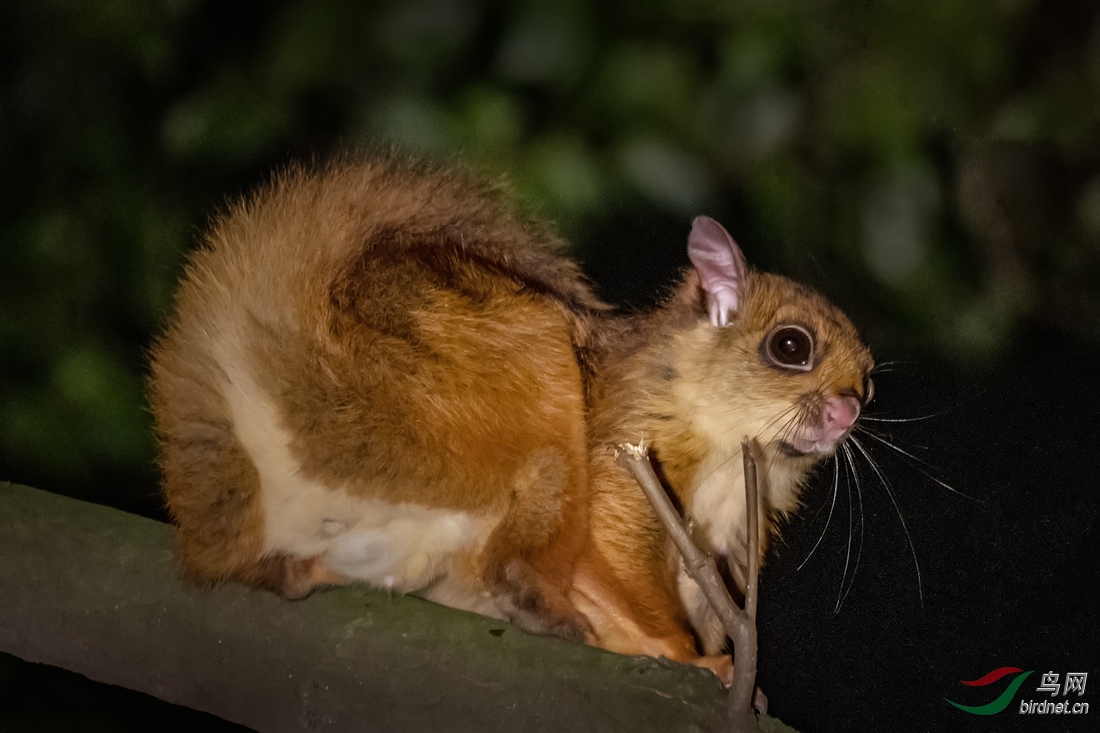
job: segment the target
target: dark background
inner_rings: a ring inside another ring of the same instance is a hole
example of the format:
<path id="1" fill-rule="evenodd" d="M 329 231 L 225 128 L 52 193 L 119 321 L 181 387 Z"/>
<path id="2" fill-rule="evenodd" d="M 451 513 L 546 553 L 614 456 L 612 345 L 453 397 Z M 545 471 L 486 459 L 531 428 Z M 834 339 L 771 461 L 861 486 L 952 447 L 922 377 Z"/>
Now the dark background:
<path id="1" fill-rule="evenodd" d="M 1100 676 L 1098 485 L 1100 329 L 1100 5 L 1090 0 L 926 0 L 922 2 L 707 2 L 680 0 L 494 2 L 487 0 L 212 2 L 203 0 L 70 2 L 3 3 L 0 61 L 0 477 L 162 518 L 143 382 L 145 349 L 167 313 L 182 261 L 211 213 L 288 161 L 390 147 L 469 164 L 508 181 L 523 206 L 558 224 L 606 298 L 629 308 L 650 305 L 683 265 L 689 217 L 705 211 L 726 223 L 754 265 L 801 279 L 828 294 L 859 323 L 882 365 L 872 417 L 913 421 L 864 423 L 926 464 L 865 438 L 894 494 L 864 461 L 857 482 L 841 476 L 833 505 L 833 464 L 824 466 L 762 576 L 760 685 L 770 694 L 773 714 L 803 730 L 1089 730 L 1100 713 L 1097 677 L 1080 699 L 1095 708 L 1089 716 L 1039 720 L 1014 711 L 977 719 L 945 703 L 987 703 L 1008 681 L 979 690 L 959 685 L 1000 666 Z M 218 720 L 0 655 L 0 731 L 192 729 Z M 1016 698 L 1041 700 L 1029 679 Z"/>

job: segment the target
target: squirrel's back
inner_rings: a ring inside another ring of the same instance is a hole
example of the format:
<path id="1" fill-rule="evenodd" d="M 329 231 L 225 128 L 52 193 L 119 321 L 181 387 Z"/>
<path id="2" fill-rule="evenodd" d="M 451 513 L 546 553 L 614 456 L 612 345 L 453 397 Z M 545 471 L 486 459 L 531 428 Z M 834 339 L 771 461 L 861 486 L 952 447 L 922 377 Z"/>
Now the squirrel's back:
<path id="1" fill-rule="evenodd" d="M 393 299 L 415 306 L 424 265 L 446 278 L 461 264 L 482 265 L 577 308 L 601 308 L 572 262 L 561 257 L 561 244 L 546 228 L 516 216 L 499 191 L 479 180 L 451 170 L 432 168 L 424 164 L 384 158 L 360 162 L 338 161 L 316 170 L 296 166 L 280 172 L 253 196 L 240 200 L 214 222 L 201 248 L 191 257 L 179 295 L 179 317 L 195 316 L 204 324 L 226 323 L 249 312 L 269 326 L 294 329 L 323 328 L 331 299 L 339 296 L 337 279 L 386 274 L 384 290 L 373 293 L 373 301 L 389 305 L 379 316 L 394 312 Z"/>
<path id="2" fill-rule="evenodd" d="M 495 525 L 510 514 L 509 498 L 531 491 L 526 510 L 561 519 L 566 489 L 545 490 L 547 480 L 582 490 L 586 486 L 583 354 L 593 318 L 603 308 L 550 231 L 515 214 L 497 189 L 462 174 L 389 159 L 338 162 L 318 170 L 291 168 L 217 219 L 187 266 L 174 317 L 153 351 L 152 403 L 160 440 L 165 497 L 178 527 L 180 557 L 187 575 L 205 583 L 230 578 L 292 594 L 286 576 L 288 559 L 328 556 L 328 566 L 378 584 L 414 591 L 455 569 L 447 558 L 470 565 Z"/>

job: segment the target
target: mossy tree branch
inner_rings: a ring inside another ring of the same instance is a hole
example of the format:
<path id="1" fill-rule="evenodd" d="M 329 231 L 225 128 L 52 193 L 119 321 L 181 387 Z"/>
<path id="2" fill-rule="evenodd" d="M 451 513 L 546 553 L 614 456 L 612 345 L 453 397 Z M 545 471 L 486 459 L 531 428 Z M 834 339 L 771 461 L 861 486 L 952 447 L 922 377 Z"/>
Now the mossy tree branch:
<path id="1" fill-rule="evenodd" d="M 724 725 L 724 691 L 709 672 L 654 659 L 625 657 L 587 647 L 527 635 L 503 623 L 418 600 L 355 587 L 320 593 L 298 603 L 233 586 L 205 593 L 185 587 L 177 580 L 170 545 L 170 528 L 154 521 L 21 486 L 0 483 L 0 651 L 78 672 L 93 679 L 137 690 L 264 731 L 553 730 L 708 730 Z"/>

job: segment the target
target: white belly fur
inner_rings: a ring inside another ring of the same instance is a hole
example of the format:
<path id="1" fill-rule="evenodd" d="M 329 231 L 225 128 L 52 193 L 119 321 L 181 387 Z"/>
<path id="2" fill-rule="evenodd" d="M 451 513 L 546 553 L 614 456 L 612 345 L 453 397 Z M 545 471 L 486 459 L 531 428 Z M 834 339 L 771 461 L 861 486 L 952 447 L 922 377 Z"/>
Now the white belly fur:
<path id="1" fill-rule="evenodd" d="M 736 489 L 743 484 L 743 463 L 738 455 L 718 458 L 713 454 L 697 469 L 698 484 L 693 493 L 693 499 L 689 511 L 695 522 L 696 539 L 703 539 L 707 545 L 705 551 L 718 555 L 728 553 L 732 546 L 736 529 L 743 524 L 746 510 L 744 492 Z M 699 635 L 705 654 L 717 654 L 725 644 L 725 630 L 697 584 L 688 575 L 680 562 L 677 582 L 679 595 L 691 622 Z"/>
<path id="2" fill-rule="evenodd" d="M 700 465 L 697 474 L 699 482 L 693 493 L 692 503 L 689 510 L 696 523 L 696 532 L 704 537 L 710 546 L 708 550 L 717 554 L 728 554 L 732 549 L 737 529 L 743 526 L 746 508 L 743 484 L 743 462 L 740 455 L 726 457 L 713 454 Z"/>
<path id="3" fill-rule="evenodd" d="M 745 527 L 746 505 L 743 460 L 739 453 L 723 454 L 716 451 L 700 465 L 697 474 L 697 483 L 689 511 L 695 522 L 695 540 L 703 539 L 707 546 L 703 549 L 716 557 L 729 554 L 734 550 L 738 531 Z M 698 585 L 688 575 L 681 564 L 677 579 L 679 594 L 691 621 L 699 635 L 706 653 L 716 653 L 725 645 L 725 631 L 717 615 L 711 608 Z M 765 510 L 777 510 L 781 513 L 790 512 L 796 507 L 801 474 L 790 469 L 785 462 L 775 460 L 774 455 L 764 455 L 757 462 L 765 467 L 758 475 L 759 499 Z"/>
<path id="4" fill-rule="evenodd" d="M 280 552 L 303 558 L 321 556 L 327 567 L 336 573 L 389 590 L 420 593 L 429 599 L 455 607 L 497 617 L 501 615 L 478 581 L 474 561 L 498 517 L 476 517 L 461 511 L 427 507 L 409 503 L 392 503 L 349 493 L 341 487 L 328 486 L 302 475 L 300 466 L 289 450 L 289 436 L 281 424 L 274 404 L 244 369 L 227 369 L 230 380 L 224 392 L 231 408 L 235 432 L 259 472 L 265 524 L 265 552 Z"/>

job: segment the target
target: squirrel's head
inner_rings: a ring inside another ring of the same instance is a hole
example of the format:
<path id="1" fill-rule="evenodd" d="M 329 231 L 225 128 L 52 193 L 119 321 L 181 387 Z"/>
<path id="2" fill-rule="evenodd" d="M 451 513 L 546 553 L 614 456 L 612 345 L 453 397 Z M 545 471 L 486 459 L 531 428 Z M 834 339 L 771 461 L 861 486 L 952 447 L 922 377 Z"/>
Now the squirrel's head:
<path id="1" fill-rule="evenodd" d="M 761 447 L 773 447 L 789 457 L 804 457 L 808 465 L 832 453 L 849 433 L 874 392 L 870 376 L 874 362 L 854 326 L 842 312 L 813 290 L 787 279 L 748 268 L 739 246 L 719 223 L 708 217 L 695 218 L 687 248 L 693 267 L 675 299 L 690 303 L 695 315 L 688 328 L 677 332 L 680 378 L 676 388 L 697 430 L 717 444 L 736 445 L 745 434 L 755 439 Z"/>

